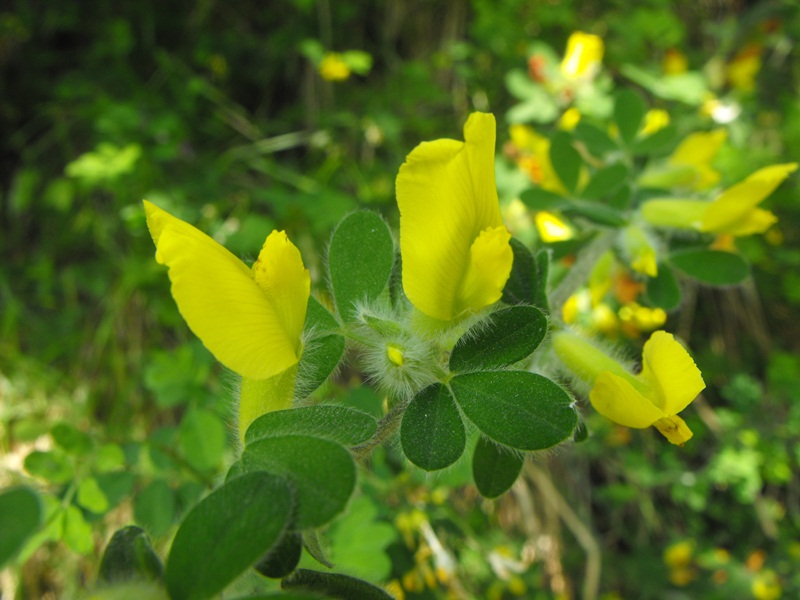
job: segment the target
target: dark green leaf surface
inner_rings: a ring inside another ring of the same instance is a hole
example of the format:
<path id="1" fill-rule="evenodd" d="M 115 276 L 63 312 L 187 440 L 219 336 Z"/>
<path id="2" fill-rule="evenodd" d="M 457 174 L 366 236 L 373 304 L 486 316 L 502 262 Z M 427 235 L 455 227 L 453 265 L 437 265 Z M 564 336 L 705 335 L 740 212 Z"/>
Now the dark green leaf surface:
<path id="1" fill-rule="evenodd" d="M 135 526 L 128 526 L 116 531 L 107 545 L 99 567 L 99 580 L 108 583 L 133 579 L 161 579 L 163 575 L 163 568 L 160 560 L 152 548 L 144 530 Z"/>
<path id="2" fill-rule="evenodd" d="M 500 368 L 513 364 L 527 357 L 539 346 L 547 331 L 547 319 L 540 310 L 532 306 L 515 306 L 497 312 L 491 315 L 488 325 L 484 326 L 476 333 L 469 332 L 460 338 L 453 349 L 449 363 L 451 371 L 459 373 Z"/>
<path id="3" fill-rule="evenodd" d="M 139 492 L 134 501 L 134 515 L 137 523 L 145 527 L 152 535 L 157 536 L 165 534 L 175 519 L 176 506 L 175 493 L 168 483 L 161 478 L 153 481 Z"/>
<path id="4" fill-rule="evenodd" d="M 295 390 L 295 396 L 300 399 L 305 398 L 325 382 L 338 366 L 344 353 L 345 347 L 345 339 L 342 335 L 334 334 L 308 340 L 298 365 L 298 375 Z"/>
<path id="5" fill-rule="evenodd" d="M 354 303 L 377 298 L 387 285 L 394 261 L 394 247 L 391 234 L 386 224 L 378 214 L 368 211 L 359 211 L 351 214 L 338 225 L 331 240 L 328 253 L 328 264 L 333 294 L 339 315 L 347 322 L 355 318 Z"/>
<path id="6" fill-rule="evenodd" d="M 315 592 L 320 594 L 324 597 L 340 600 L 393 600 L 389 594 L 380 588 L 360 579 L 341 574 L 320 572 L 306 569 L 298 569 L 289 577 L 282 580 L 281 585 L 283 590 Z"/>
<path id="7" fill-rule="evenodd" d="M 580 195 L 584 199 L 597 200 L 613 194 L 618 191 L 628 178 L 629 174 L 629 169 L 623 164 L 617 163 L 604 168 L 597 171 L 583 190 Z"/>
<path id="8" fill-rule="evenodd" d="M 264 471 L 285 477 L 294 484 L 296 501 L 295 526 L 299 529 L 321 526 L 343 511 L 355 487 L 356 471 L 354 460 L 348 451 L 336 442 L 305 435 L 286 435 L 277 437 L 267 437 L 249 444 L 241 457 L 246 471 Z"/>
<path id="9" fill-rule="evenodd" d="M 56 444 L 66 452 L 70 454 L 78 456 L 87 454 L 93 449 L 94 445 L 90 436 L 71 425 L 65 422 L 55 424 L 51 430 L 51 434 Z"/>
<path id="10" fill-rule="evenodd" d="M 546 210 L 555 208 L 559 208 L 564 205 L 565 198 L 560 195 L 538 187 L 534 187 L 526 190 L 520 193 L 520 199 L 525 205 L 534 210 Z"/>
<path id="11" fill-rule="evenodd" d="M 629 89 L 624 89 L 617 95 L 614 107 L 614 121 L 619 129 L 620 135 L 625 142 L 629 144 L 633 141 L 637 134 L 647 109 L 646 104 L 639 94 Z"/>
<path id="12" fill-rule="evenodd" d="M 512 270 L 504 288 L 502 298 L 503 302 L 510 304 L 533 304 L 536 297 L 536 292 L 539 284 L 536 264 L 532 253 L 523 243 L 512 237 L 510 243 L 513 254 Z"/>
<path id="13" fill-rule="evenodd" d="M 681 292 L 674 274 L 669 266 L 663 263 L 659 263 L 657 276 L 647 280 L 646 297 L 647 301 L 654 306 L 659 307 L 666 311 L 670 311 L 676 308 L 680 305 L 681 297 Z"/>
<path id="14" fill-rule="evenodd" d="M 24 463 L 25 470 L 32 475 L 40 478 L 52 483 L 65 483 L 69 481 L 73 478 L 74 470 L 69 458 L 60 451 L 56 450 L 52 451 L 41 451 L 35 450 L 26 456 Z"/>
<path id="15" fill-rule="evenodd" d="M 466 437 L 463 422 L 458 410 L 447 388 L 440 384 L 434 384 L 421 391 L 411 402 L 404 413 L 401 429 L 401 444 L 406 457 L 413 463 L 423 469 L 430 471 L 441 469 L 450 465 L 460 458 L 465 449 Z"/>
<path id="16" fill-rule="evenodd" d="M 270 578 L 281 578 L 286 576 L 296 568 L 301 558 L 303 546 L 301 533 L 296 531 L 286 531 L 275 547 L 255 565 L 256 570 L 263 575 Z"/>
<path id="17" fill-rule="evenodd" d="M 577 139 L 584 143 L 591 154 L 596 157 L 601 157 L 608 153 L 617 151 L 619 148 L 616 142 L 602 129 L 589 123 L 579 122 L 573 133 Z"/>
<path id="18" fill-rule="evenodd" d="M 550 160 L 557 175 L 569 192 L 574 192 L 577 186 L 582 165 L 583 164 L 580 155 L 574 147 L 572 137 L 569 133 L 560 130 L 552 139 L 550 147 Z"/>
<path id="19" fill-rule="evenodd" d="M 749 266 L 741 256 L 737 254 L 723 251 L 703 249 L 694 249 L 674 253 L 670 257 L 671 263 L 677 268 L 691 277 L 703 283 L 716 286 L 734 285 L 743 281 L 749 274 Z"/>
<path id="20" fill-rule="evenodd" d="M 519 454 L 498 445 L 485 437 L 481 436 L 475 448 L 472 465 L 474 481 L 481 495 L 487 498 L 496 498 L 503 494 L 513 485 L 520 473 L 523 463 L 523 457 Z"/>
<path id="21" fill-rule="evenodd" d="M 328 439 L 347 446 L 354 446 L 364 442 L 374 435 L 377 428 L 377 421 L 370 415 L 346 406 L 323 404 L 269 412 L 257 418 L 249 427 L 245 436 L 245 443 L 249 444 L 263 438 L 291 434 L 301 434 Z"/>
<path id="22" fill-rule="evenodd" d="M 563 209 L 564 213 L 570 215 L 578 215 L 595 223 L 615 227 L 623 226 L 626 222 L 626 219 L 624 215 L 609 206 L 596 201 L 584 200 L 577 200 L 571 200 Z"/>
<path id="23" fill-rule="evenodd" d="M 534 373 L 518 371 L 497 371 L 456 375 L 450 382 L 454 397 L 464 413 L 484 435 L 501 444 L 520 450 L 537 450 L 551 447 L 569 437 L 576 426 L 577 416 L 571 405 L 571 400 L 565 391 L 549 379 Z"/>
<path id="24" fill-rule="evenodd" d="M 667 125 L 667 126 L 644 138 L 635 140 L 632 146 L 632 151 L 636 154 L 655 154 L 665 152 L 673 146 L 678 134 L 677 128 L 673 125 Z"/>
<path id="25" fill-rule="evenodd" d="M 189 512 L 177 532 L 166 565 L 166 579 L 171 598 L 175 600 L 201 600 L 213 597 L 272 548 L 281 537 L 291 517 L 293 502 L 291 489 L 285 480 L 263 472 L 253 472 L 231 479 L 200 502 Z"/>
<path id="26" fill-rule="evenodd" d="M 12 559 L 23 546 L 28 538 L 38 529 L 40 523 L 42 510 L 38 494 L 32 489 L 25 487 L 17 487 L 4 490 L 0 495 L 0 567 Z"/>

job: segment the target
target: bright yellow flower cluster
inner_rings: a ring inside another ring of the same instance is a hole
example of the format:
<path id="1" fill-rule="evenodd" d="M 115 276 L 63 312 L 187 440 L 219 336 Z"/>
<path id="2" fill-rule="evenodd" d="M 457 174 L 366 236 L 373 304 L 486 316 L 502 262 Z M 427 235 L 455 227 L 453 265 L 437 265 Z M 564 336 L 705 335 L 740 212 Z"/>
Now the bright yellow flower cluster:
<path id="1" fill-rule="evenodd" d="M 329 52 L 322 59 L 318 67 L 319 72 L 321 77 L 328 81 L 343 81 L 349 78 L 351 74 L 351 70 L 349 66 L 343 59 L 339 53 Z"/>
<path id="2" fill-rule="evenodd" d="M 682 445 L 692 437 L 692 432 L 677 414 L 687 407 L 705 387 L 700 371 L 684 348 L 668 332 L 656 331 L 644 345 L 641 373 L 635 375 L 588 340 L 567 331 L 555 333 L 552 339 L 553 349 L 563 364 L 575 377 L 591 386 L 589 397 L 594 409 L 616 423 L 633 428 L 646 428 L 653 425 L 673 444 Z"/>
<path id="3" fill-rule="evenodd" d="M 569 36 L 564 57 L 561 66 L 561 73 L 567 79 L 574 80 L 584 78 L 592 78 L 596 74 L 600 67 L 604 52 L 604 45 L 602 40 L 599 36 L 577 31 Z"/>

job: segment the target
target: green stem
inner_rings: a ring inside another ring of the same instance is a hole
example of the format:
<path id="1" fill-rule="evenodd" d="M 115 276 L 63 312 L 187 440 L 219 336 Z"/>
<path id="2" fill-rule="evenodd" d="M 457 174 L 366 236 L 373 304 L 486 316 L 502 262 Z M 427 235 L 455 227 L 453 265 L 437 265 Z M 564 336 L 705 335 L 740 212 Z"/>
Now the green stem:
<path id="1" fill-rule="evenodd" d="M 353 452 L 357 460 L 362 460 L 373 450 L 391 437 L 397 430 L 402 422 L 402 418 L 408 403 L 406 402 L 401 402 L 396 405 L 379 421 L 377 431 L 368 441 L 361 445 L 353 448 Z"/>

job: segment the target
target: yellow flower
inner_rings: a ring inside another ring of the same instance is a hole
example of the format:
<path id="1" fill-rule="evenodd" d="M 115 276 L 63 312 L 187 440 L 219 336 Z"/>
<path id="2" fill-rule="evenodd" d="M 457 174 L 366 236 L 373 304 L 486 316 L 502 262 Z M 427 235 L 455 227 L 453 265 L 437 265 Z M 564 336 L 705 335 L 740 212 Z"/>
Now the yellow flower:
<path id="1" fill-rule="evenodd" d="M 750 44 L 740 51 L 731 61 L 726 68 L 726 77 L 732 87 L 744 92 L 749 92 L 755 90 L 755 79 L 761 67 L 761 58 L 762 48 L 760 44 Z"/>
<path id="2" fill-rule="evenodd" d="M 573 131 L 581 119 L 581 113 L 577 108 L 571 107 L 565 111 L 559 119 L 558 124 L 559 128 L 566 131 Z"/>
<path id="3" fill-rule="evenodd" d="M 566 241 L 574 237 L 574 231 L 569 225 L 554 214 L 546 211 L 541 211 L 536 213 L 534 218 L 537 231 L 542 242 L 547 243 Z"/>
<path id="4" fill-rule="evenodd" d="M 564 196 L 568 192 L 556 174 L 550 159 L 550 140 L 537 132 L 530 126 L 516 124 L 508 128 L 512 144 L 520 152 L 517 163 L 520 167 L 531 179 L 535 183 L 544 189 Z"/>
<path id="5" fill-rule="evenodd" d="M 718 129 L 710 132 L 695 132 L 685 137 L 664 164 L 646 169 L 637 182 L 644 187 L 683 187 L 699 190 L 706 189 L 716 184 L 720 178 L 720 174 L 710 166 L 727 137 L 725 129 Z"/>
<path id="6" fill-rule="evenodd" d="M 698 200 L 673 199 L 669 198 L 649 200 L 642 205 L 641 212 L 643 218 L 651 224 L 658 226 L 693 229 L 698 231 L 720 235 L 744 236 L 764 232 L 777 221 L 777 217 L 769 211 L 757 207 L 766 198 L 793 172 L 797 169 L 798 163 L 788 163 L 765 167 L 752 174 L 743 181 L 725 190 L 711 203 Z"/>
<path id="7" fill-rule="evenodd" d="M 438 320 L 449 321 L 469 311 L 477 311 L 499 300 L 511 270 L 513 255 L 509 242 L 510 235 L 502 221 L 494 177 L 495 118 L 490 114 L 472 113 L 464 127 L 465 142 L 443 139 L 419 144 L 408 156 L 397 177 L 396 188 L 400 217 L 400 242 L 402 257 L 402 276 L 404 291 L 413 305 L 424 314 Z"/>
<path id="8" fill-rule="evenodd" d="M 144 201 L 147 223 L 156 247 L 156 260 L 168 267 L 172 294 L 183 317 L 193 332 L 222 364 L 243 377 L 240 411 L 241 435 L 252 420 L 277 403 L 284 407 L 293 390 L 295 370 L 302 351 L 301 339 L 310 291 L 310 275 L 304 266 L 299 252 L 283 232 L 274 231 L 268 236 L 252 269 L 207 235 L 149 202 Z"/>
<path id="9" fill-rule="evenodd" d="M 668 112 L 662 109 L 649 109 L 644 118 L 644 123 L 639 133 L 640 136 L 645 137 L 649 136 L 658 131 L 668 126 L 670 122 L 670 117 Z"/>
<path id="10" fill-rule="evenodd" d="M 645 274 L 650 277 L 656 277 L 658 273 L 656 252 L 647 236 L 641 228 L 635 225 L 631 225 L 622 230 L 620 238 L 621 244 L 628 259 L 630 266 L 634 271 Z"/>
<path id="11" fill-rule="evenodd" d="M 604 45 L 602 39 L 598 36 L 577 31 L 571 34 L 568 40 L 564 57 L 561 66 L 562 75 L 566 78 L 572 80 L 583 78 L 592 78 L 599 71 L 604 51 Z"/>
<path id="12" fill-rule="evenodd" d="M 576 377 L 591 385 L 590 400 L 595 410 L 616 423 L 633 428 L 656 427 L 671 443 L 681 445 L 692 437 L 692 433 L 683 420 L 677 416 L 705 387 L 701 374 L 689 354 L 670 334 L 663 331 L 656 331 L 644 345 L 641 374 L 633 375 L 617 361 L 606 354 L 592 343 L 574 334 L 564 331 L 553 335 L 553 347 L 560 360 Z"/>
<path id="13" fill-rule="evenodd" d="M 666 51 L 662 64 L 662 69 L 666 75 L 674 75 L 686 72 L 688 68 L 688 60 L 685 54 L 678 50 L 673 48 Z"/>
<path id="14" fill-rule="evenodd" d="M 318 67 L 319 72 L 322 78 L 329 81 L 342 81 L 348 79 L 351 73 L 351 69 L 339 53 L 329 52 L 323 57 Z"/>
<path id="15" fill-rule="evenodd" d="M 778 600 L 782 595 L 782 588 L 778 577 L 776 573 L 770 569 L 766 569 L 755 576 L 751 584 L 751 592 L 756 600 Z"/>

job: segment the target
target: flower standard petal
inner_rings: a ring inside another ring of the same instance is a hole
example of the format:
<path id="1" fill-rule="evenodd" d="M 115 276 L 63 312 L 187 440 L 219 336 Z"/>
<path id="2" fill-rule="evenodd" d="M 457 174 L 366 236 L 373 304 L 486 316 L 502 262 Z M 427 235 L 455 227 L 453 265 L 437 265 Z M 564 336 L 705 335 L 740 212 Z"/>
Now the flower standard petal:
<path id="1" fill-rule="evenodd" d="M 483 230 L 503 226 L 495 185 L 494 168 L 495 122 L 493 115 L 477 113 L 471 115 L 464 127 L 465 142 L 445 139 L 422 143 L 411 152 L 400 169 L 396 184 L 398 205 L 401 213 L 400 240 L 403 259 L 403 287 L 410 301 L 423 313 L 436 319 L 447 321 L 455 318 L 464 302 L 459 296 L 471 266 L 470 249 Z"/>
<path id="2" fill-rule="evenodd" d="M 678 414 L 692 402 L 705 387 L 702 375 L 693 360 L 680 343 L 676 341 L 672 335 L 663 331 L 656 331 L 644 345 L 641 378 L 654 392 L 653 402 L 667 415 L 672 416 Z"/>
<path id="3" fill-rule="evenodd" d="M 595 410 L 609 419 L 624 426 L 641 429 L 649 427 L 659 420 L 668 416 L 637 390 L 626 380 L 608 371 L 604 371 L 597 378 L 590 392 L 590 400 Z"/>
<path id="4" fill-rule="evenodd" d="M 144 201 L 147 223 L 156 246 L 156 260 L 168 267 L 172 294 L 183 317 L 191 329 L 219 361 L 232 370 L 250 379 L 267 379 L 297 363 L 296 340 L 290 338 L 278 311 L 253 278 L 251 270 L 230 252 L 211 238 L 192 226 L 150 203 Z"/>
<path id="5" fill-rule="evenodd" d="M 484 229 L 470 247 L 468 268 L 457 295 L 458 303 L 455 308 L 456 315 L 467 310 L 477 311 L 501 299 L 503 288 L 509 276 L 513 260 L 513 252 L 509 244 L 511 236 L 507 229 L 503 226 Z"/>

